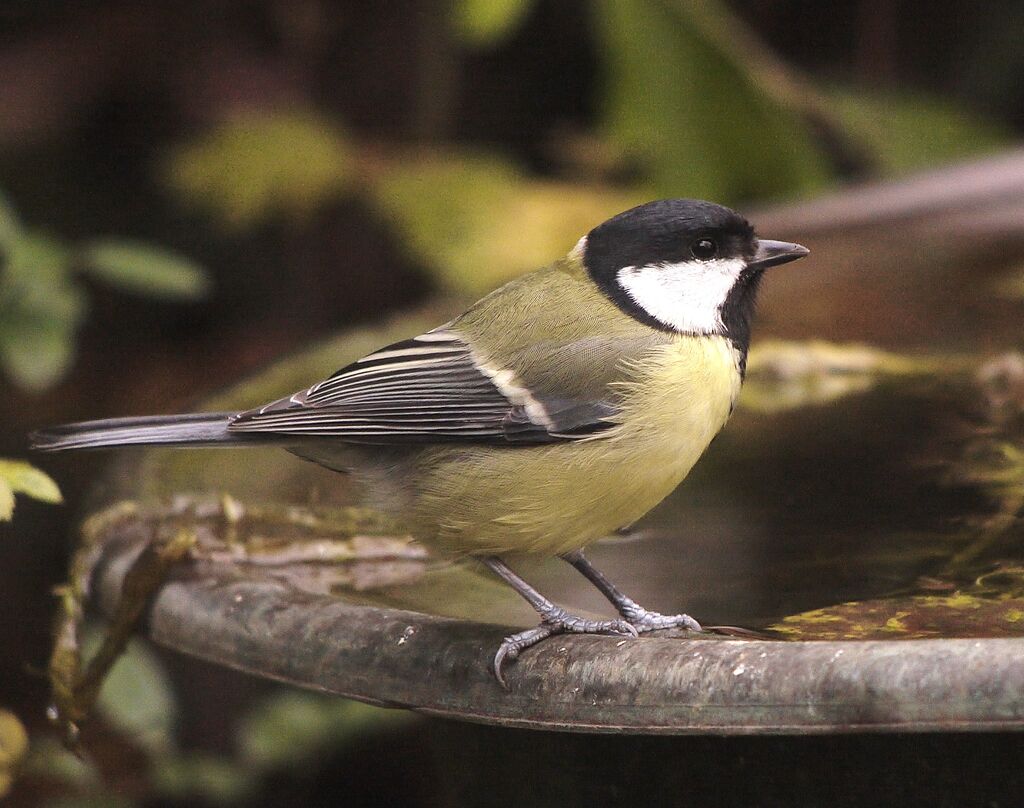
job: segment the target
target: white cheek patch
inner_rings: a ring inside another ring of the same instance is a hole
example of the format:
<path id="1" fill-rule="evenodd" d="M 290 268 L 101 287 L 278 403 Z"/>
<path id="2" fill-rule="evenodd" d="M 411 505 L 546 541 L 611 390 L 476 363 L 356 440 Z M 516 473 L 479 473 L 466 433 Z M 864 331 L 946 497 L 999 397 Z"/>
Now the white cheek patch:
<path id="1" fill-rule="evenodd" d="M 724 329 L 720 309 L 745 266 L 743 259 L 733 258 L 708 261 L 694 261 L 638 267 L 628 266 L 618 270 L 617 281 L 633 301 L 651 316 L 674 330 L 690 333 L 719 333 Z"/>

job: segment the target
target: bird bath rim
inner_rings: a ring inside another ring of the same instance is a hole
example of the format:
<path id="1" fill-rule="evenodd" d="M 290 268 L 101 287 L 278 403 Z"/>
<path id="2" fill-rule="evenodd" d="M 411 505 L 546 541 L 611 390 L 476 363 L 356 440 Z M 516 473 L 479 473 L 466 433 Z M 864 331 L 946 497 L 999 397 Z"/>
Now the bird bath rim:
<path id="1" fill-rule="evenodd" d="M 526 653 L 507 669 L 508 691 L 496 682 L 488 666 L 494 649 L 509 628 L 409 611 L 356 604 L 334 596 L 300 595 L 280 582 L 237 578 L 214 581 L 186 570 L 164 584 L 150 602 L 146 632 L 156 644 L 251 674 L 378 705 L 412 709 L 425 714 L 511 727 L 568 731 L 638 734 L 809 734 L 875 732 L 987 731 L 1024 729 L 1024 638 L 837 641 L 791 641 L 557 636 Z M 136 542 L 104 542 L 94 574 L 93 591 L 103 613 L 113 615 L 127 570 L 141 548 Z"/>

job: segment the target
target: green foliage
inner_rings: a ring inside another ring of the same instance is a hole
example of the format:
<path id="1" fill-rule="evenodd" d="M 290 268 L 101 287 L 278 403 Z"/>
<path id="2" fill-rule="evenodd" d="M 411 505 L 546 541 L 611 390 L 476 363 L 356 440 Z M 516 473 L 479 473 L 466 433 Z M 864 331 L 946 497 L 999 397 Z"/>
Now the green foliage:
<path id="1" fill-rule="evenodd" d="M 395 224 L 411 253 L 428 264 L 448 290 L 476 296 L 519 274 L 543 266 L 569 250 L 580 236 L 604 219 L 643 200 L 637 195 L 602 188 L 529 180 L 507 163 L 495 158 L 453 155 L 443 158 L 394 165 L 372 186 L 377 205 Z"/>
<path id="2" fill-rule="evenodd" d="M 175 710 L 161 670 L 153 658 L 132 648 L 113 671 L 123 682 L 107 681 L 101 702 L 106 720 L 123 731 L 147 754 L 152 791 L 162 799 L 177 801 L 196 799 L 211 805 L 248 804 L 258 792 L 262 778 L 287 769 L 315 765 L 316 761 L 374 733 L 403 725 L 417 719 L 410 713 L 373 707 L 344 699 L 286 689 L 259 702 L 236 729 L 238 752 L 233 757 L 203 753 L 179 753 L 170 742 L 169 729 Z M 46 738 L 34 742 L 25 770 L 66 787 L 73 793 L 67 799 L 97 800 L 114 795 L 93 764 L 78 757 Z M 156 698 L 149 694 L 148 687 L 156 687 Z M 152 734 L 153 726 L 161 728 L 157 735 Z M 142 719 L 132 713 L 141 708 Z"/>
<path id="3" fill-rule="evenodd" d="M 13 512 L 15 504 L 15 495 L 12 489 L 6 481 L 0 480 L 0 521 L 10 521 L 13 516 Z"/>
<path id="4" fill-rule="evenodd" d="M 79 271 L 90 273 L 98 279 L 129 291 L 168 298 L 194 298 L 204 294 L 208 286 L 207 277 L 199 267 L 167 251 L 130 241 L 107 240 L 69 246 L 56 238 L 23 227 L 9 204 L 0 196 L 0 366 L 17 385 L 33 392 L 46 389 L 61 379 L 73 361 L 76 331 L 86 312 L 85 293 L 76 276 Z"/>
<path id="5" fill-rule="evenodd" d="M 72 363 L 74 346 L 74 334 L 85 312 L 85 298 L 70 274 L 70 253 L 57 241 L 44 235 L 18 230 L 9 241 L 2 266 L 3 273 L 0 277 L 0 362 L 16 384 L 32 391 L 45 389 L 59 379 Z"/>
<path id="6" fill-rule="evenodd" d="M 503 209 L 509 193 L 521 180 L 517 172 L 503 161 L 481 157 L 471 157 L 464 159 L 441 159 L 396 166 L 379 181 L 374 188 L 376 202 L 386 216 L 392 220 L 413 254 L 423 259 L 446 280 L 458 283 L 456 279 L 489 270 L 486 254 L 487 245 L 473 235 L 489 230 L 489 225 Z"/>
<path id="7" fill-rule="evenodd" d="M 66 748 L 54 737 L 33 737 L 31 750 L 24 768 L 27 773 L 45 777 L 49 780 L 69 786 L 77 791 L 86 792 L 96 789 L 100 781 L 99 771 L 91 760 L 80 757 Z"/>
<path id="8" fill-rule="evenodd" d="M 867 146 L 884 172 L 894 174 L 909 172 L 995 150 L 1012 142 L 1010 133 L 993 122 L 972 114 L 953 103 L 936 98 L 907 92 L 834 89 L 830 95 L 839 116 L 850 133 Z"/>
<path id="9" fill-rule="evenodd" d="M 155 792 L 165 799 L 179 801 L 198 797 L 202 799 L 204 804 L 240 804 L 255 788 L 253 772 L 245 770 L 229 759 L 207 754 L 193 753 L 184 755 L 162 757 L 154 761 L 153 784 Z"/>
<path id="10" fill-rule="evenodd" d="M 82 722 L 89 712 L 89 704 L 72 704 L 57 690 L 75 691 L 80 699 L 94 686 L 98 688 L 97 713 L 149 761 L 148 778 L 156 794 L 175 801 L 196 797 L 212 804 L 243 804 L 259 787 L 261 778 L 290 766 L 316 762 L 327 748 L 333 751 L 370 733 L 414 720 L 409 713 L 381 709 L 322 695 L 283 690 L 258 703 L 236 729 L 237 754 L 231 757 L 179 752 L 173 735 L 178 715 L 177 700 L 159 660 L 144 643 L 135 640 L 122 647 L 120 637 L 132 628 L 160 580 L 147 580 L 156 558 L 148 546 L 128 570 L 124 590 L 128 593 L 108 626 L 81 629 L 82 605 L 77 601 L 57 627 L 53 657 L 63 656 L 73 669 L 59 674 L 64 684 L 55 684 L 55 703 L 50 709 L 51 720 L 62 725 L 61 715 Z M 69 799 L 100 799 L 111 791 L 96 768 L 44 739 L 36 744 L 24 770 L 50 781 L 56 781 L 71 791 Z M 88 566 L 76 560 L 65 595 L 65 607 L 87 587 Z M 90 553 L 92 532 L 109 518 L 117 518 L 125 509 L 115 507 L 110 514 L 97 515 L 83 530 L 87 544 L 79 553 Z M 173 552 L 179 560 L 180 553 L 172 549 L 180 539 L 166 539 L 160 552 Z M 0 778 L 3 773 L 3 713 L 0 709 Z M 108 665 L 98 660 L 115 647 Z M 177 536 L 194 536 L 194 532 L 183 528 Z M 125 601 L 138 600 L 126 609 L 132 616 L 125 616 Z M 90 660 L 85 670 L 80 669 L 83 657 Z M 75 638 L 84 633 L 81 651 Z"/>
<path id="11" fill-rule="evenodd" d="M 654 196 L 696 196 L 730 203 L 805 195 L 833 181 L 833 160 L 897 170 L 971 152 L 1001 140 L 997 132 L 965 117 L 907 99 L 866 99 L 854 94 L 822 93 L 775 57 L 720 0 L 601 0 L 590 5 L 604 80 L 601 138 L 601 169 L 590 163 L 588 176 L 618 176 L 632 166 L 638 179 L 625 188 L 591 182 L 537 181 L 498 156 L 468 155 L 443 146 L 426 159 L 380 146 L 360 150 L 332 120 L 312 110 L 253 112 L 224 121 L 191 142 L 175 147 L 163 164 L 164 180 L 187 205 L 206 212 L 226 226 L 240 231 L 273 219 L 302 220 L 328 202 L 355 189 L 368 195 L 394 226 L 397 238 L 436 275 L 443 289 L 476 296 L 522 272 L 547 264 L 603 218 Z M 452 24 L 463 41 L 478 47 L 495 46 L 528 16 L 535 0 L 460 0 L 450 6 Z M 562 159 L 585 161 L 567 137 L 561 138 Z"/>
<path id="12" fill-rule="evenodd" d="M 409 713 L 388 710 L 342 699 L 289 690 L 267 699 L 243 720 L 238 729 L 239 754 L 248 766 L 263 771 L 285 768 L 314 758 L 319 751 L 325 748 L 335 749 L 369 732 L 400 725 L 413 719 Z"/>
<path id="13" fill-rule="evenodd" d="M 788 88 L 772 70 L 754 71 L 740 48 L 731 49 L 724 45 L 743 28 L 718 2 L 627 0 L 604 0 L 595 7 L 606 81 L 605 118 L 608 134 L 641 164 L 653 190 L 659 195 L 700 197 L 726 201 L 764 199 L 810 192 L 825 185 L 830 177 L 830 167 L 795 109 L 788 102 Z"/>
<path id="14" fill-rule="evenodd" d="M 245 115 L 227 120 L 195 141 L 180 146 L 171 153 L 164 166 L 165 177 L 171 188 L 188 204 L 209 212 L 230 229 L 246 229 L 277 214 L 300 220 L 307 217 L 326 201 L 346 191 L 353 179 L 352 159 L 346 137 L 335 124 L 315 113 L 301 112 Z"/>
<path id="15" fill-rule="evenodd" d="M 312 763 L 324 756 L 326 750 L 336 753 L 347 745 L 357 743 L 368 735 L 404 725 L 417 719 L 410 713 L 384 709 L 334 697 L 288 689 L 265 698 L 242 720 L 236 730 L 237 755 L 231 758 L 206 755 L 165 755 L 154 759 L 153 778 L 157 791 L 167 797 L 200 796 L 217 803 L 239 802 L 258 788 L 259 777 Z"/>
<path id="16" fill-rule="evenodd" d="M 50 503 L 61 503 L 62 498 L 59 488 L 49 476 L 25 462 L 5 459 L 0 459 L 0 521 L 10 520 L 13 513 L 15 494 L 21 494 L 40 501 Z"/>
<path id="17" fill-rule="evenodd" d="M 177 716 L 177 705 L 167 676 L 161 664 L 150 649 L 140 641 L 131 641 L 123 655 L 110 671 L 105 680 L 96 705 L 98 712 L 108 723 L 124 732 L 137 746 L 155 754 L 170 751 L 173 747 L 173 731 Z M 92 632 L 85 642 L 88 656 L 99 644 L 99 632 Z"/>
<path id="18" fill-rule="evenodd" d="M 28 736 L 24 727 L 15 715 L 4 709 L 0 709 L 0 798 L 4 797 L 8 792 L 13 782 L 16 771 L 28 751 Z"/>
<path id="19" fill-rule="evenodd" d="M 118 240 L 102 240 L 86 244 L 82 252 L 83 270 L 115 286 L 153 297 L 195 299 L 204 296 L 209 290 L 209 280 L 201 268 L 171 252 L 142 243 Z"/>
<path id="20" fill-rule="evenodd" d="M 534 0 L 457 0 L 452 7 L 453 21 L 455 29 L 464 42 L 474 45 L 493 45 L 513 33 L 526 17 L 534 5 Z"/>

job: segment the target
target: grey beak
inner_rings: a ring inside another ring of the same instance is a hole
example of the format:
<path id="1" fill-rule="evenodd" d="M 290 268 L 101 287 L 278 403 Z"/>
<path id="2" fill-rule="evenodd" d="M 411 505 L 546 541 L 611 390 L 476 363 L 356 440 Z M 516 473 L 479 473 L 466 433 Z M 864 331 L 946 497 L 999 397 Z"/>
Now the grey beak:
<path id="1" fill-rule="evenodd" d="M 790 262 L 808 255 L 810 251 L 805 247 L 799 244 L 763 239 L 759 239 L 757 243 L 757 250 L 752 260 L 748 263 L 748 267 L 755 267 L 761 269 Z"/>

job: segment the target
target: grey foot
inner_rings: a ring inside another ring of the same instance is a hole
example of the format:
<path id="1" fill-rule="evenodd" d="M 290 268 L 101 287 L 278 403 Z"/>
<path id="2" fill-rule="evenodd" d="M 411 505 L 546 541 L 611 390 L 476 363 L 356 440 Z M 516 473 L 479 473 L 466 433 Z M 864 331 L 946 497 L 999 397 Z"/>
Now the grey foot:
<path id="1" fill-rule="evenodd" d="M 664 615 L 635 606 L 635 608 L 628 608 L 623 609 L 623 615 L 638 633 L 669 629 L 681 629 L 693 632 L 703 632 L 702 627 L 695 619 L 686 614 Z"/>
<path id="2" fill-rule="evenodd" d="M 635 627 L 638 633 L 667 629 L 683 629 L 693 632 L 701 632 L 702 628 L 698 622 L 689 616 L 684 614 L 666 616 L 659 613 L 646 610 L 619 590 L 597 569 L 585 557 L 581 549 L 565 554 L 561 557 L 584 575 L 615 607 L 619 614 Z"/>
<path id="3" fill-rule="evenodd" d="M 502 672 L 504 663 L 516 659 L 522 651 L 553 635 L 565 633 L 596 634 L 610 634 L 636 638 L 642 629 L 625 620 L 592 620 L 573 615 L 560 608 L 556 608 L 545 614 L 541 623 L 535 627 L 512 635 L 504 639 L 493 660 L 493 671 L 500 684 L 507 688 Z"/>

